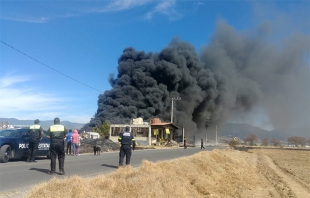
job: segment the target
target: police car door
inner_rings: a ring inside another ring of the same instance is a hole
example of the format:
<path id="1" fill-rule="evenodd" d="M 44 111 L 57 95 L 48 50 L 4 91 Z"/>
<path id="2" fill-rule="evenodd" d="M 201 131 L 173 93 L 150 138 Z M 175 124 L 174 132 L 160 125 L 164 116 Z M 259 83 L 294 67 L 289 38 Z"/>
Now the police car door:
<path id="1" fill-rule="evenodd" d="M 28 156 L 28 152 L 29 138 L 30 140 L 29 136 L 26 136 L 26 133 L 28 129 L 19 129 L 18 133 L 19 135 L 19 137 L 17 141 L 17 147 L 18 147 L 15 151 L 15 157 L 26 157 Z"/>
<path id="2" fill-rule="evenodd" d="M 49 155 L 50 139 L 49 140 L 46 136 L 46 131 L 44 131 L 44 134 L 42 140 L 39 142 L 37 154 L 35 155 L 40 156 L 45 156 Z"/>

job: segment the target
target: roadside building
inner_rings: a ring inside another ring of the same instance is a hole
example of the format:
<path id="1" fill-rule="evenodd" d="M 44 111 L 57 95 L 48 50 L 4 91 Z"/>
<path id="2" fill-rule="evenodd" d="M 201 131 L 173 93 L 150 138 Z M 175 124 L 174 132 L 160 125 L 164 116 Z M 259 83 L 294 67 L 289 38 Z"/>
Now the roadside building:
<path id="1" fill-rule="evenodd" d="M 174 139 L 178 127 L 172 123 L 168 122 L 160 122 L 162 121 L 158 118 L 154 118 L 149 122 L 143 122 L 143 118 L 138 118 L 132 120 L 131 124 L 111 124 L 110 127 L 109 139 L 115 142 L 118 142 L 118 138 L 119 134 L 120 133 L 124 131 L 126 126 L 130 126 L 131 127 L 131 131 L 133 134 L 137 143 L 143 145 L 149 145 L 156 144 L 158 145 L 166 143 Z"/>

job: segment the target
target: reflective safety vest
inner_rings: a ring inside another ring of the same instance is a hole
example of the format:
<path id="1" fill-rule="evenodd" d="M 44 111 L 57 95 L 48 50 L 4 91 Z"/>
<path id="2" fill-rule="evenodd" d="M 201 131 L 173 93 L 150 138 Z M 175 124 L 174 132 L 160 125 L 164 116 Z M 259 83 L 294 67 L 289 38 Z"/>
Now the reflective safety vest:
<path id="1" fill-rule="evenodd" d="M 130 132 L 123 132 L 122 134 L 121 132 L 118 139 L 119 143 L 120 141 L 122 145 L 129 145 L 127 144 L 131 145 L 132 144 L 130 143 L 135 141 L 133 134 Z"/>
<path id="2" fill-rule="evenodd" d="M 62 125 L 54 125 L 50 126 L 47 132 L 47 135 L 50 136 L 51 142 L 52 143 L 59 143 L 64 142 L 64 137 L 66 136 L 67 132 L 66 128 Z"/>
<path id="3" fill-rule="evenodd" d="M 27 131 L 29 138 L 30 136 L 30 141 L 39 141 L 41 137 L 41 131 L 43 131 L 43 130 L 40 125 L 36 124 L 35 125 L 31 125 L 28 130 L 28 133 Z"/>
<path id="4" fill-rule="evenodd" d="M 41 126 L 39 125 L 32 125 L 32 127 L 31 125 L 29 129 L 40 129 Z"/>

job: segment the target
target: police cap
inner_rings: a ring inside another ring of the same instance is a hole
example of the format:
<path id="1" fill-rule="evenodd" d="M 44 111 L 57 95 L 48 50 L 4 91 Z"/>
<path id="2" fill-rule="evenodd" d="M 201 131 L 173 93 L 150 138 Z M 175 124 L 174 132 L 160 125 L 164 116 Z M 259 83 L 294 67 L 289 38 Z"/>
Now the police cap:
<path id="1" fill-rule="evenodd" d="M 39 118 L 38 120 L 37 118 L 35 121 L 34 119 L 34 124 L 39 124 L 40 122 Z"/>

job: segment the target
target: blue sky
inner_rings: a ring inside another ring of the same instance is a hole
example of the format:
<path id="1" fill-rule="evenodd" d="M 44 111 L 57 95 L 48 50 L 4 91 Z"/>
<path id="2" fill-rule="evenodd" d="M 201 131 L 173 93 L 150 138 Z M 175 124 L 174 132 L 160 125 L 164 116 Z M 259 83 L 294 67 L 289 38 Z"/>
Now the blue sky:
<path id="1" fill-rule="evenodd" d="M 0 117 L 23 119 L 31 119 L 50 120 L 58 117 L 62 120 L 87 123 L 97 110 L 97 101 L 99 93 L 111 89 L 108 79 L 110 73 L 117 74 L 117 60 L 125 48 L 131 46 L 138 50 L 149 52 L 158 52 L 169 44 L 172 38 L 177 36 L 183 41 L 189 42 L 196 48 L 197 52 L 208 43 L 218 20 L 224 20 L 239 31 L 250 31 L 261 23 L 267 21 L 285 21 L 281 23 L 276 23 L 278 27 L 274 33 L 274 41 L 296 28 L 309 33 L 309 1 L 214 1 L 134 0 L 118 0 L 114 1 L 0 1 L 0 94 Z"/>

